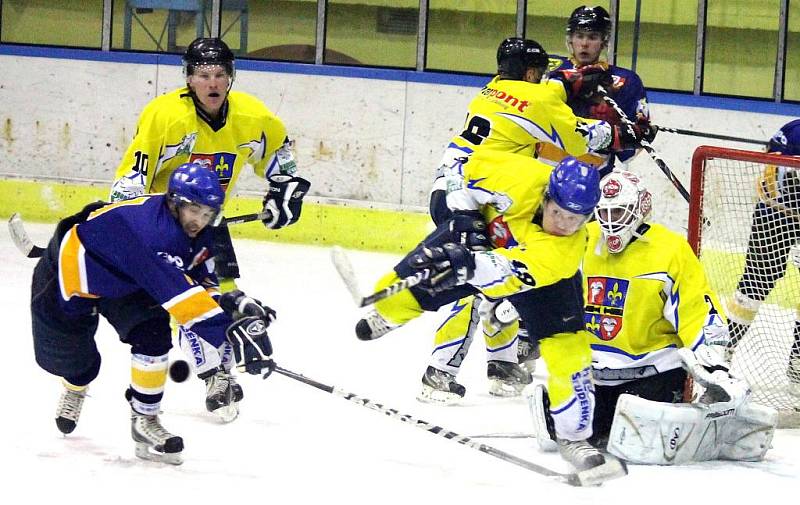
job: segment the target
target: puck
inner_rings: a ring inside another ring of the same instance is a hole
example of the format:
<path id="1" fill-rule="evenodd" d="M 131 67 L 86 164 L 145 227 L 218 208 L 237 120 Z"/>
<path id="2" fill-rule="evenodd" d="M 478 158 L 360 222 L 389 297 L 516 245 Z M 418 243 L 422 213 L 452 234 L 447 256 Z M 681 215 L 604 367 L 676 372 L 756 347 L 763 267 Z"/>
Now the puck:
<path id="1" fill-rule="evenodd" d="M 190 369 L 188 363 L 184 360 L 176 360 L 171 363 L 169 367 L 169 375 L 172 380 L 177 383 L 183 382 L 189 377 Z"/>

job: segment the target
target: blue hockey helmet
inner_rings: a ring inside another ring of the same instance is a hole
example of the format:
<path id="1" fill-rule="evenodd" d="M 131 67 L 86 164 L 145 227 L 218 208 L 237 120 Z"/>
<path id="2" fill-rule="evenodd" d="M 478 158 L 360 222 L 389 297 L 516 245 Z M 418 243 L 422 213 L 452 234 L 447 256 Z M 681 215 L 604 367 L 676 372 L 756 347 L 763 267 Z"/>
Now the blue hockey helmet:
<path id="1" fill-rule="evenodd" d="M 176 203 L 194 203 L 207 206 L 219 212 L 225 199 L 225 194 L 220 184 L 219 179 L 215 171 L 194 163 L 185 163 L 176 168 L 170 176 L 167 193 L 170 200 Z"/>
<path id="2" fill-rule="evenodd" d="M 790 156 L 800 156 L 800 120 L 793 120 L 780 128 L 772 137 L 769 141 L 767 148 L 767 152 L 774 153 L 779 153 Z"/>
<path id="3" fill-rule="evenodd" d="M 568 156 L 558 163 L 551 173 L 546 195 L 553 200 L 559 207 L 577 214 L 588 215 L 592 213 L 600 198 L 601 194 L 599 183 L 600 179 L 597 169 L 572 157 Z"/>

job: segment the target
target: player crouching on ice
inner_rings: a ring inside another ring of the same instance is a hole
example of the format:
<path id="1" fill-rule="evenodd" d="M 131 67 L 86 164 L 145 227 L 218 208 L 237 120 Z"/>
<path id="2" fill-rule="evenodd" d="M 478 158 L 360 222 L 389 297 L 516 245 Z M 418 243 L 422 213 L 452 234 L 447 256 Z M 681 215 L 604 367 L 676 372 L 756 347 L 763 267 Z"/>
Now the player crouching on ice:
<path id="1" fill-rule="evenodd" d="M 166 379 L 171 341 L 170 314 L 181 325 L 184 336 L 193 335 L 195 344 L 202 347 L 204 362 L 196 361 L 196 370 L 208 379 L 207 403 L 228 407 L 234 400 L 230 370 L 231 346 L 238 370 L 254 374 L 272 371 L 271 346 L 266 329 L 276 313 L 238 291 L 218 296 L 216 278 L 213 273 L 212 226 L 225 198 L 216 173 L 198 165 L 184 163 L 171 174 L 167 193 L 140 197 L 115 204 L 95 203 L 61 221 L 33 273 L 31 306 L 35 356 L 38 364 L 45 370 L 62 378 L 64 389 L 58 405 L 56 425 L 63 434 L 71 433 L 76 427 L 89 384 L 98 376 L 101 360 L 94 338 L 101 313 L 117 331 L 121 341 L 131 346 L 131 384 L 126 393 L 131 409 L 131 431 L 138 457 L 180 465 L 183 440 L 162 427 L 158 415 Z"/>
<path id="2" fill-rule="evenodd" d="M 591 471 L 609 478 L 625 475 L 625 470 L 615 458 L 604 455 L 585 441 L 590 436 L 592 407 L 589 336 L 584 327 L 580 266 L 587 240 L 585 225 L 599 198 L 599 176 L 597 170 L 571 157 L 564 159 L 554 168 L 527 156 L 500 152 L 477 152 L 448 169 L 446 203 L 455 216 L 443 223 L 376 285 L 377 290 L 427 269 L 431 276 L 418 285 L 376 303 L 374 311 L 357 323 L 356 334 L 362 340 L 374 339 L 422 314 L 469 295 L 480 294 L 495 302 L 506 296 L 527 325 L 530 336 L 541 341 L 541 353 L 551 373 L 550 386 L 556 404 L 564 407 L 553 416 L 562 456 L 580 471 Z M 518 322 L 494 320 L 487 311 L 488 322 L 507 334 L 508 343 L 515 343 Z M 474 241 L 472 234 L 487 233 L 495 249 L 488 251 L 470 251 L 466 245 Z"/>
<path id="3" fill-rule="evenodd" d="M 588 225 L 589 242 L 583 262 L 586 329 L 591 333 L 595 407 L 590 443 L 630 462 L 646 464 L 677 464 L 715 459 L 762 460 L 770 445 L 778 415 L 773 409 L 750 403 L 748 385 L 730 375 L 726 347 L 729 338 L 725 318 L 700 263 L 685 239 L 660 224 L 646 222 L 651 209 L 652 196 L 637 175 L 624 171 L 611 173 L 601 181 L 601 199 L 595 211 L 596 221 Z M 537 385 L 529 399 L 537 439 L 542 450 L 555 450 L 552 424 L 561 406 L 542 385 Z M 681 403 L 688 371 L 704 393 L 693 403 Z"/>

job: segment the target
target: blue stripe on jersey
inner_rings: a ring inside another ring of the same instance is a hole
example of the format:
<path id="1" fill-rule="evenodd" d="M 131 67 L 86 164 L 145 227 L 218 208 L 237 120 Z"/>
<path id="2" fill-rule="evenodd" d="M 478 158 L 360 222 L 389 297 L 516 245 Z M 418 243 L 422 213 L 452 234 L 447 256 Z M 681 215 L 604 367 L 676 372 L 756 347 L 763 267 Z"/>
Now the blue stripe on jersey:
<path id="1" fill-rule="evenodd" d="M 593 351 L 606 352 L 606 353 L 623 355 L 635 361 L 651 355 L 653 351 L 647 352 L 643 354 L 637 355 L 631 354 L 617 348 L 604 345 L 600 344 L 591 344 L 590 346 Z M 670 344 L 661 349 L 673 348 L 677 349 L 677 345 L 673 344 Z"/>
<path id="2" fill-rule="evenodd" d="M 518 125 L 536 140 L 548 141 L 563 150 L 564 146 L 563 142 L 560 138 L 556 129 L 552 124 L 550 127 L 552 133 L 548 133 L 547 130 L 530 119 L 512 114 L 504 113 L 496 113 L 501 116 L 502 116 Z"/>

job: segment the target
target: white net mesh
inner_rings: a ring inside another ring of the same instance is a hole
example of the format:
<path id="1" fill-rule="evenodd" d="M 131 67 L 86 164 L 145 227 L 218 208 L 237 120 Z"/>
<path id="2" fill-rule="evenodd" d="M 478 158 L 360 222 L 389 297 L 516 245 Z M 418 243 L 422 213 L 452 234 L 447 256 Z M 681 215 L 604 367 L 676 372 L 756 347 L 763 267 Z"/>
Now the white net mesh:
<path id="1" fill-rule="evenodd" d="M 732 372 L 748 381 L 754 392 L 754 401 L 779 409 L 781 426 L 800 426 L 800 325 L 796 323 L 800 301 L 800 247 L 800 182 L 800 160 L 761 153 L 728 149 L 700 147 L 695 153 L 693 163 L 689 238 L 726 310 L 735 347 L 733 353 Z"/>

